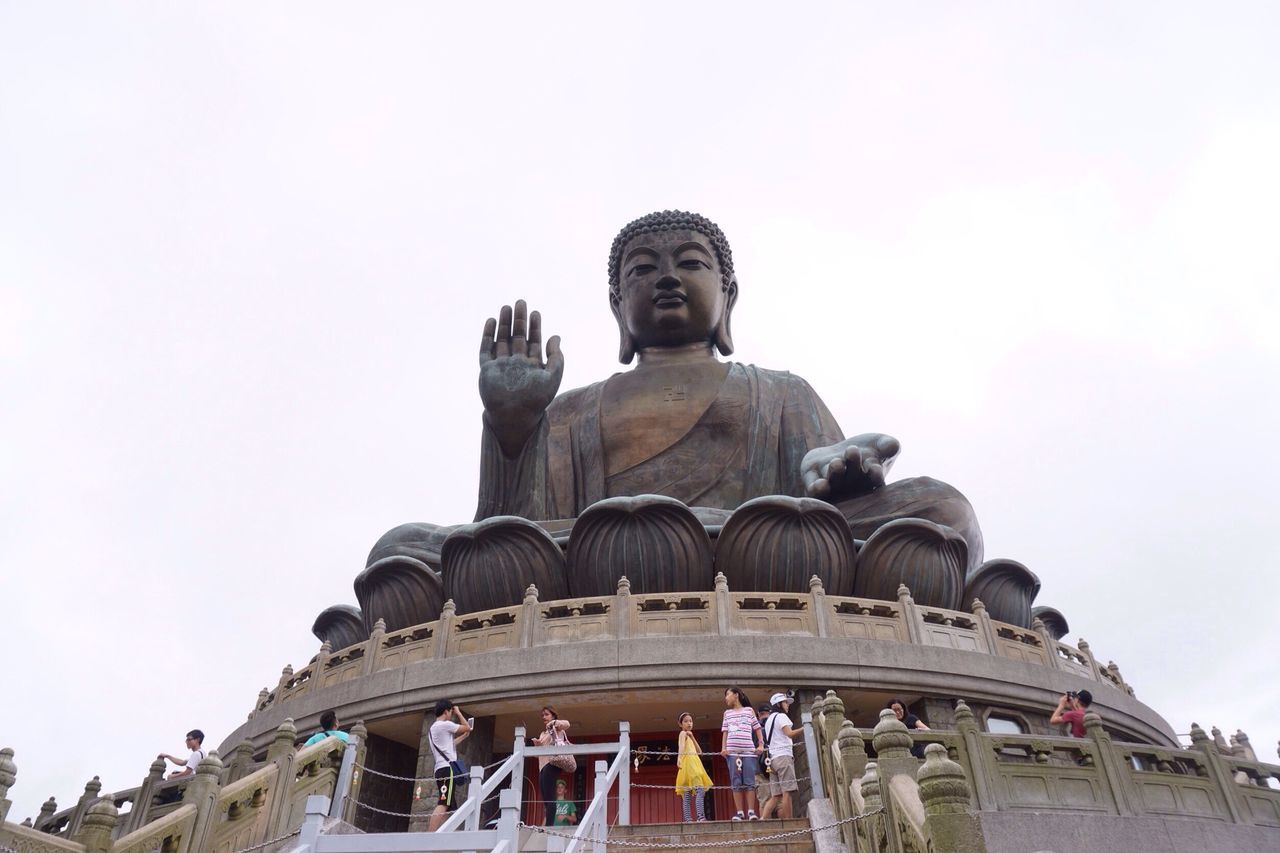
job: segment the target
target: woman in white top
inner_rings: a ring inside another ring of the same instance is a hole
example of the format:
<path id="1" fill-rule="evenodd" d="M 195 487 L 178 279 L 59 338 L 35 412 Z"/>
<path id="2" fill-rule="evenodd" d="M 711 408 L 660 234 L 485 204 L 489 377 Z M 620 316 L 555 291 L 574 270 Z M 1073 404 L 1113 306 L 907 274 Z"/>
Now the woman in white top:
<path id="1" fill-rule="evenodd" d="M 572 772 L 569 767 L 551 763 L 557 756 L 539 756 L 539 789 L 544 808 L 545 816 L 544 824 L 548 826 L 553 824 L 555 810 L 553 806 L 556 796 L 556 783 L 563 769 Z M 570 721 L 559 718 L 554 708 L 545 705 L 541 710 L 541 714 L 544 730 L 533 742 L 538 746 L 546 746 L 568 744 L 567 732 L 570 727 Z M 571 755 L 568 762 L 561 762 L 561 765 L 576 764 Z"/>

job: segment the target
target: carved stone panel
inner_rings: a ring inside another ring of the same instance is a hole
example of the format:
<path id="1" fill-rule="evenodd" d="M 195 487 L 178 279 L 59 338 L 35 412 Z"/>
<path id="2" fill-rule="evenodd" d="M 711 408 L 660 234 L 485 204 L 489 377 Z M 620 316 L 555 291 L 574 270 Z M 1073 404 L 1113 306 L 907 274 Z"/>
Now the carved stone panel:
<path id="1" fill-rule="evenodd" d="M 848 523 L 840 511 L 824 501 L 784 496 L 766 496 L 746 502 L 735 511 L 723 528 L 716 545 L 716 570 L 725 574 L 731 590 L 808 593 L 810 577 L 818 575 L 827 594 L 845 596 L 852 594 L 854 587 L 854 547 Z"/>
<path id="2" fill-rule="evenodd" d="M 913 598 L 918 604 L 955 610 L 959 608 L 968 553 L 966 542 L 954 529 L 922 519 L 909 518 L 892 521 L 877 529 L 858 552 L 854 583 L 854 596 L 882 600 L 896 600 L 898 585 L 906 584 Z"/>
<path id="3" fill-rule="evenodd" d="M 423 562 L 412 557 L 400 555 L 381 558 L 365 569 L 356 579 L 354 584 L 356 596 L 359 602 L 366 635 L 370 633 L 378 619 L 384 620 L 386 631 L 391 632 L 438 619 L 444 599 L 441 578 Z"/>
<path id="4" fill-rule="evenodd" d="M 474 523 L 460 526 L 447 536 L 441 551 L 442 571 L 446 596 L 454 601 L 459 615 L 521 604 L 528 586 L 535 585 L 542 600 L 556 600 L 569 596 L 562 550 L 544 529 L 528 520 L 513 516 L 497 516 Z"/>
<path id="5" fill-rule="evenodd" d="M 625 575 L 630 581 L 631 590 L 637 594 L 711 590 L 713 583 L 713 560 L 711 543 L 704 526 L 684 504 L 674 498 L 652 495 L 617 497 L 600 501 L 585 510 L 574 525 L 567 551 L 569 593 L 575 596 L 611 595 L 616 591 L 619 578 Z"/>

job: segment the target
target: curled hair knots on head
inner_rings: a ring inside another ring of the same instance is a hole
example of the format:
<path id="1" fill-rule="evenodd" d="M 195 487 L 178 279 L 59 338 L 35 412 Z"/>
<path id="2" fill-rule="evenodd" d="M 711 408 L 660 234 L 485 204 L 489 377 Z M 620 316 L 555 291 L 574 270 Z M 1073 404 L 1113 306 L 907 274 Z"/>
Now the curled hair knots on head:
<path id="1" fill-rule="evenodd" d="M 620 288 L 622 252 L 627 242 L 638 235 L 678 230 L 687 230 L 697 232 L 707 238 L 716 254 L 721 270 L 722 285 L 727 288 L 733 276 L 733 265 L 731 249 L 726 237 L 718 225 L 700 214 L 675 210 L 665 210 L 640 217 L 624 226 L 615 238 L 611 247 L 608 270 L 610 291 L 616 295 Z"/>

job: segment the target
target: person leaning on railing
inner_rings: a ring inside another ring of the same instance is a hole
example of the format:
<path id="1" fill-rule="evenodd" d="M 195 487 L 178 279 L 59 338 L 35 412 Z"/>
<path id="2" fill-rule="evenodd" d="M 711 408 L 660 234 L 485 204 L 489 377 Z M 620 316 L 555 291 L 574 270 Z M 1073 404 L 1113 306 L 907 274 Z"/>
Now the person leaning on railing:
<path id="1" fill-rule="evenodd" d="M 1051 725 L 1069 725 L 1071 737 L 1081 738 L 1085 737 L 1084 717 L 1092 703 L 1092 693 L 1086 689 L 1078 692 L 1067 692 L 1061 696 L 1050 719 Z"/>

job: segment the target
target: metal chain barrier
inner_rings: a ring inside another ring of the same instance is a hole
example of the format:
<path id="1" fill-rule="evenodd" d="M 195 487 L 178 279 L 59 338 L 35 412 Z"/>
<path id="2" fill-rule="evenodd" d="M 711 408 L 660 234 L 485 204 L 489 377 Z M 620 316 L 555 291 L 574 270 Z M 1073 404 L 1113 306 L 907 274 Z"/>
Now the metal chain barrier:
<path id="1" fill-rule="evenodd" d="M 300 834 L 301 830 L 300 828 L 287 834 L 271 840 L 266 841 L 234 852 L 236 853 L 250 853 L 283 841 Z"/>
<path id="2" fill-rule="evenodd" d="M 397 781 L 420 783 L 425 782 L 436 782 L 434 776 L 421 778 L 395 775 L 380 771 L 356 762 L 353 766 L 362 772 L 368 773 L 379 777 Z M 483 767 L 486 772 L 506 762 L 507 757 Z"/>
<path id="3" fill-rule="evenodd" d="M 853 823 L 884 813 L 883 807 L 865 814 L 844 819 L 827 825 L 783 832 L 760 836 L 746 836 L 741 839 L 725 841 L 708 841 L 692 838 L 686 843 L 681 843 L 610 839 L 606 842 L 607 846 L 658 849 L 725 848 L 751 846 L 836 828 L 846 824 Z M 519 827 L 535 832 L 572 839 L 575 834 L 559 832 L 541 826 L 529 825 L 522 822 Z"/>

